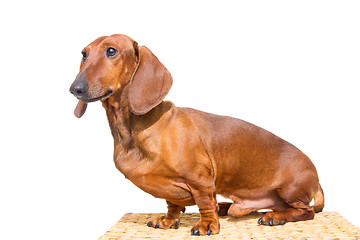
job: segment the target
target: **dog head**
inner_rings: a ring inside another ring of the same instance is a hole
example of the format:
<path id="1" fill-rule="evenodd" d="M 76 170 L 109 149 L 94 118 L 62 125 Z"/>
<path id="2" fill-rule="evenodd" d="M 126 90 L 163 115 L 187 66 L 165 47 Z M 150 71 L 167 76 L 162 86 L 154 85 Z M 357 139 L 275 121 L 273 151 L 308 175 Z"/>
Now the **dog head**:
<path id="1" fill-rule="evenodd" d="M 117 34 L 112 36 L 101 37 L 89 44 L 82 52 L 83 57 L 81 61 L 80 70 L 75 80 L 70 88 L 70 92 L 80 100 L 74 112 L 77 117 L 81 117 L 84 113 L 86 109 L 87 103 L 97 101 L 104 101 L 109 98 L 113 97 L 127 85 L 130 83 L 128 97 L 129 107 L 132 112 L 137 115 L 145 114 L 162 102 L 172 86 L 172 76 L 164 66 L 149 49 L 144 46 L 140 47 L 134 40 L 127 36 Z"/>

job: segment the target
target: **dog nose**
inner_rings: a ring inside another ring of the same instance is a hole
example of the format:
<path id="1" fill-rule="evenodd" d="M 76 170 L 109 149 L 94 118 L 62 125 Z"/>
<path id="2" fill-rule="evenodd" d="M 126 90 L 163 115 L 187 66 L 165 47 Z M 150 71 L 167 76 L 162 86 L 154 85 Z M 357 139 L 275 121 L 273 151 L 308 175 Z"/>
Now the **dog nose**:
<path id="1" fill-rule="evenodd" d="M 70 88 L 70 92 L 77 97 L 80 97 L 84 95 L 87 91 L 89 87 L 86 81 L 82 80 L 80 81 L 76 81 L 72 84 Z"/>

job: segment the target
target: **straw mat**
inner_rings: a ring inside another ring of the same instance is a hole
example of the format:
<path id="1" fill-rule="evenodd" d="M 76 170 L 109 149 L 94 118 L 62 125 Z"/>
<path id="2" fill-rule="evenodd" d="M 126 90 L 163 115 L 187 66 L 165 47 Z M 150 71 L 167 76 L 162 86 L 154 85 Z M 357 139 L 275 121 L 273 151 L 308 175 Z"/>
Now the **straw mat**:
<path id="1" fill-rule="evenodd" d="M 360 239 L 360 229 L 356 227 L 336 212 L 327 211 L 316 214 L 314 220 L 290 223 L 280 226 L 269 226 L 257 225 L 257 219 L 264 215 L 261 213 L 255 213 L 239 218 L 233 218 L 228 216 L 220 217 L 220 234 L 208 236 L 191 236 L 190 231 L 193 225 L 195 225 L 200 218 L 199 213 L 185 213 L 181 214 L 181 222 L 178 229 L 170 229 L 166 230 L 147 227 L 147 222 L 164 214 L 153 214 L 127 213 L 103 236 L 99 240 L 136 239 L 174 239 L 178 240 L 183 239 L 342 239 Z"/>

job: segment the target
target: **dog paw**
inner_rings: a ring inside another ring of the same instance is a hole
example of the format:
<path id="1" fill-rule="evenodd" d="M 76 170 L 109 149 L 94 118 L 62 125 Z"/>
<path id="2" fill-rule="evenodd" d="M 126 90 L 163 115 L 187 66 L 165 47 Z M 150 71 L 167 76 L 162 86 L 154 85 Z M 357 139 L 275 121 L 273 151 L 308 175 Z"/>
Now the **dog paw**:
<path id="1" fill-rule="evenodd" d="M 203 235 L 207 235 L 218 234 L 219 232 L 220 226 L 218 221 L 210 221 L 200 220 L 191 230 L 191 235 L 199 235 L 197 236 Z"/>
<path id="2" fill-rule="evenodd" d="M 281 218 L 281 214 L 274 212 L 267 212 L 263 217 L 258 220 L 258 224 L 260 225 L 273 226 L 282 225 L 286 223 L 286 221 L 285 220 Z"/>
<path id="3" fill-rule="evenodd" d="M 159 217 L 152 221 L 149 221 L 147 224 L 148 227 L 151 227 L 163 229 L 168 229 L 172 228 L 177 230 L 180 224 L 180 219 L 167 218 L 166 215 L 164 216 Z"/>

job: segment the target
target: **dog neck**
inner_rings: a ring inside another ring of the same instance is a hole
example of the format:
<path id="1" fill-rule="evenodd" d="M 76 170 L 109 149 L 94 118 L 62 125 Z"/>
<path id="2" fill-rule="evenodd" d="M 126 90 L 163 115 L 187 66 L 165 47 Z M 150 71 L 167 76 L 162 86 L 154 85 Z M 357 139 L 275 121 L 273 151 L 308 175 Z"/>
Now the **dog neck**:
<path id="1" fill-rule="evenodd" d="M 129 85 L 126 85 L 121 89 L 107 99 L 102 102 L 104 108 L 105 108 L 109 124 L 114 141 L 114 161 L 116 166 L 125 176 L 125 177 L 130 179 L 132 174 L 138 165 L 134 164 L 134 160 L 147 159 L 151 159 L 154 157 L 152 151 L 148 149 L 149 144 L 145 143 L 150 139 L 149 134 L 155 126 L 156 129 L 160 127 L 164 126 L 164 122 L 169 120 L 174 105 L 170 102 L 163 102 L 154 108 L 149 112 L 143 115 L 138 116 L 131 112 L 129 105 L 128 95 Z M 161 120 L 163 124 L 157 125 Z M 165 114 L 168 117 L 164 117 Z"/>
<path id="2" fill-rule="evenodd" d="M 133 141 L 131 133 L 131 126 L 130 121 L 133 114 L 129 109 L 128 94 L 129 85 L 127 85 L 117 91 L 114 95 L 107 99 L 102 102 L 104 108 L 105 108 L 108 120 L 112 135 L 114 139 L 114 145 L 118 147 L 122 147 L 126 152 L 133 147 Z"/>

